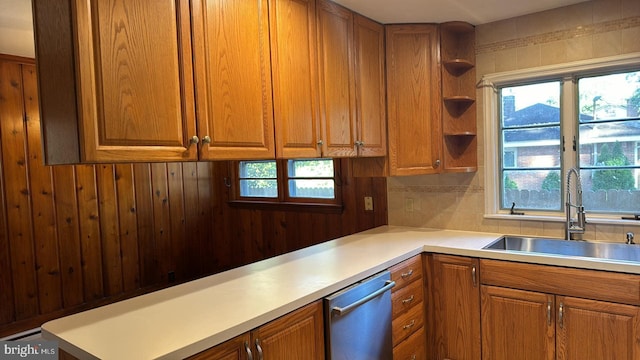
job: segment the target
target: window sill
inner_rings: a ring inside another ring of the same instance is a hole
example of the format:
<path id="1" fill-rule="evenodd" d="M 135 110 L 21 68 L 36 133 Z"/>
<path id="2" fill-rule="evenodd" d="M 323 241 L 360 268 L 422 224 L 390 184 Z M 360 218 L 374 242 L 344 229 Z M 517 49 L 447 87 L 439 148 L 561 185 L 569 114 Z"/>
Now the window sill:
<path id="1" fill-rule="evenodd" d="M 485 214 L 484 219 L 506 220 L 529 221 L 562 222 L 563 224 L 566 220 L 564 213 L 557 216 L 543 215 L 513 215 L 506 213 L 502 214 Z M 616 217 L 612 216 L 594 215 L 591 216 L 587 213 L 586 219 L 588 224 L 622 225 L 633 226 L 635 225 L 640 226 L 640 221 L 636 220 L 631 220 L 621 219 L 621 215 Z"/>
<path id="2" fill-rule="evenodd" d="M 236 208 L 255 209 L 260 210 L 293 211 L 301 211 L 319 213 L 325 213 L 338 214 L 342 213 L 344 209 L 343 205 L 330 204 L 310 203 L 275 202 L 263 201 L 250 201 L 234 200 L 228 202 L 229 206 Z"/>

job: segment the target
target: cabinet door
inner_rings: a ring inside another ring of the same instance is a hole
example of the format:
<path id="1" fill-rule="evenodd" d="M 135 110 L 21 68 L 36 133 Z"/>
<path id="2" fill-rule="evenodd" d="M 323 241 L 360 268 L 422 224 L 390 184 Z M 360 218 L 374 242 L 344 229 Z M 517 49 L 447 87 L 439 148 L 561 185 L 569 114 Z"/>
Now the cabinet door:
<path id="1" fill-rule="evenodd" d="M 354 14 L 354 34 L 356 89 L 356 115 L 358 128 L 356 141 L 358 141 L 358 156 L 364 157 L 385 156 L 387 151 L 386 93 L 384 71 L 384 26 L 365 17 Z"/>
<path id="2" fill-rule="evenodd" d="M 489 286 L 481 286 L 482 309 L 481 313 L 482 335 L 482 359 L 487 360 L 551 360 L 555 359 L 555 333 L 554 296 L 542 293 L 525 291 Z"/>
<path id="3" fill-rule="evenodd" d="M 387 80 L 389 163 L 391 175 L 409 175 L 435 173 L 439 171 L 442 138 L 441 133 L 441 85 L 439 63 L 439 38 L 437 25 L 428 24 L 426 25 L 394 25 L 386 27 Z"/>
<path id="4" fill-rule="evenodd" d="M 196 159 L 195 146 L 189 146 L 188 139 L 195 134 L 194 104 L 189 9 L 188 0 L 131 1 L 103 0 L 97 1 L 75 0 L 76 65 L 82 160 L 90 162 L 113 161 L 150 161 Z"/>
<path id="5" fill-rule="evenodd" d="M 324 360 L 324 340 L 323 307 L 321 301 L 317 301 L 267 324 L 253 331 L 252 337 L 259 359 L 270 360 L 304 359 L 313 360 Z"/>
<path id="6" fill-rule="evenodd" d="M 267 0 L 201 0 L 192 2 L 193 34 L 196 90 L 198 119 L 198 131 L 201 142 L 200 149 L 200 159 L 250 159 L 275 158 L 275 153 L 269 39 L 268 5 Z"/>
<path id="7" fill-rule="evenodd" d="M 320 85 L 320 112 L 323 146 L 322 155 L 330 157 L 350 157 L 356 155 L 355 137 L 356 133 L 354 61 L 353 50 L 353 15 L 351 11 L 327 0 L 318 0 L 318 45 Z"/>
<path id="8" fill-rule="evenodd" d="M 247 350 L 250 346 L 250 337 L 249 333 L 246 333 L 202 352 L 188 358 L 188 360 L 243 360 L 248 358 L 249 351 L 253 351 L 251 349 Z"/>
<path id="9" fill-rule="evenodd" d="M 588 359 L 611 360 L 631 360 L 640 358 L 640 307 L 591 300 L 558 296 L 556 299 L 557 315 L 556 331 L 557 335 L 557 360 L 577 360 Z"/>
<path id="10" fill-rule="evenodd" d="M 478 259 L 435 254 L 431 256 L 433 279 L 432 291 L 433 297 L 433 310 L 434 344 L 435 359 L 475 360 L 479 360 L 481 355 L 480 348 L 480 296 L 478 284 Z"/>
<path id="11" fill-rule="evenodd" d="M 276 146 L 276 157 L 283 158 L 316 157 L 321 155 L 318 115 L 318 89 L 316 51 L 316 15 L 315 0 L 270 0 L 269 7 L 271 53 L 273 84 L 274 114 Z"/>

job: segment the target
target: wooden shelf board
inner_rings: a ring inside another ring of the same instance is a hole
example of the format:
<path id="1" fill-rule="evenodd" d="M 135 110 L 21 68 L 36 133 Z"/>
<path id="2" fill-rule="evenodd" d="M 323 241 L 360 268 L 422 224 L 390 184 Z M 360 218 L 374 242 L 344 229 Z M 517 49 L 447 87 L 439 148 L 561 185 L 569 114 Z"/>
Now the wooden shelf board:
<path id="1" fill-rule="evenodd" d="M 475 64 L 469 60 L 465 59 L 452 59 L 443 61 L 444 67 L 451 73 L 455 75 L 459 75 L 473 68 Z"/>
<path id="2" fill-rule="evenodd" d="M 458 96 L 447 96 L 442 99 L 446 102 L 466 103 L 472 103 L 476 100 L 469 96 L 460 95 Z"/>

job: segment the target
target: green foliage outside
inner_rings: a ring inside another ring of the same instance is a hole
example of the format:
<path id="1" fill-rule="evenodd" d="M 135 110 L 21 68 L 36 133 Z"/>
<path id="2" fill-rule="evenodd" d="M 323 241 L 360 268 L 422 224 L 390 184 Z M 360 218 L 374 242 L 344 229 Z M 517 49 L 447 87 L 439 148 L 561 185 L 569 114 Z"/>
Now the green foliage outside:
<path id="1" fill-rule="evenodd" d="M 542 190 L 552 191 L 559 190 L 561 186 L 561 180 L 559 172 L 555 171 L 550 171 L 547 175 L 543 181 L 542 186 Z"/>
<path id="2" fill-rule="evenodd" d="M 518 190 L 518 186 L 516 182 L 509 178 L 508 175 L 505 175 L 504 180 L 504 189 L 507 190 Z"/>
<path id="3" fill-rule="evenodd" d="M 631 169 L 612 169 L 608 170 L 595 170 L 593 176 L 593 190 L 631 190 L 635 189 L 633 175 Z M 620 143 L 616 142 L 611 149 L 610 144 L 604 144 L 601 148 L 598 157 L 598 164 L 605 166 L 625 166 L 631 164 L 624 154 Z"/>

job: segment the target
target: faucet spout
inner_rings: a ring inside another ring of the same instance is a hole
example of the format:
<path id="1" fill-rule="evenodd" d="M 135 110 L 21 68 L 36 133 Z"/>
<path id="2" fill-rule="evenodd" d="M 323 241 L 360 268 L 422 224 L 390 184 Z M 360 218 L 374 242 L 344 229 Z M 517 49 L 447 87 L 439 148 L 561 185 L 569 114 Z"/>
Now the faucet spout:
<path id="1" fill-rule="evenodd" d="M 582 234 L 585 232 L 586 224 L 586 216 L 583 204 L 582 189 L 581 181 L 579 171 L 575 168 L 571 168 L 567 174 L 566 201 L 565 205 L 566 217 L 566 224 L 565 222 L 566 233 L 565 240 L 574 240 L 574 234 Z M 572 187 L 572 177 L 575 177 L 576 180 L 574 188 L 576 197 L 575 203 L 572 203 L 571 193 Z M 572 209 L 575 209 L 575 219 L 572 215 Z"/>

